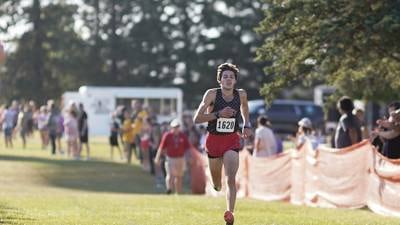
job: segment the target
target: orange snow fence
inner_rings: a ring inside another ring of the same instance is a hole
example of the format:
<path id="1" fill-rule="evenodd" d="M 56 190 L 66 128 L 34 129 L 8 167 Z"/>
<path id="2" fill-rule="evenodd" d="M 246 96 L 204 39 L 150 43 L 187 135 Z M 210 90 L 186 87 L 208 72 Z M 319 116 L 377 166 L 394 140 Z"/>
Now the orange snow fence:
<path id="1" fill-rule="evenodd" d="M 400 160 L 392 160 L 385 157 L 378 152 L 374 148 L 372 151 L 372 167 L 370 175 L 368 181 L 369 181 L 368 185 L 367 204 L 370 209 L 376 213 L 383 215 L 400 217 Z"/>
<path id="2" fill-rule="evenodd" d="M 205 162 L 201 154 L 197 149 L 193 148 L 191 148 L 190 153 L 191 151 L 191 156 L 192 158 L 190 164 L 191 185 L 192 194 L 204 194 L 205 192 L 206 181 L 205 168 Z"/>
<path id="3" fill-rule="evenodd" d="M 249 197 L 264 200 L 270 201 L 275 200 L 289 200 L 290 196 L 290 190 L 291 184 L 290 180 L 291 172 L 291 161 L 290 154 L 286 153 L 283 153 L 273 157 L 249 157 L 248 166 L 248 173 L 249 181 L 248 185 L 249 191 Z"/>
<path id="4" fill-rule="evenodd" d="M 300 149 L 293 149 L 287 150 L 283 153 L 273 157 L 259 158 L 252 157 L 247 150 L 240 151 L 240 164 L 237 176 L 237 183 L 238 197 L 249 197 L 269 201 L 278 200 L 291 202 L 292 204 L 334 208 L 359 208 L 367 206 L 374 212 L 383 215 L 400 217 L 400 160 L 391 160 L 383 156 L 375 150 L 367 139 L 347 148 L 337 149 L 320 146 L 313 150 L 311 144 L 306 142 Z M 224 195 L 225 183 L 223 176 L 223 191 L 215 192 L 212 187 L 211 178 L 207 178 L 206 194 L 216 196 Z M 205 174 L 210 177 L 207 166 Z M 204 155 L 202 162 L 207 162 Z"/>

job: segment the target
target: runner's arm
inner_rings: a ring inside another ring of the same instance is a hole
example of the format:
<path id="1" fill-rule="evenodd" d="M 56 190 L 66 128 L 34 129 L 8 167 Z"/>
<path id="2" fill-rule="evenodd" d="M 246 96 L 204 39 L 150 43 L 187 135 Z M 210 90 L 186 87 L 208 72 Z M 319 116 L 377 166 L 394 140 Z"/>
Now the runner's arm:
<path id="1" fill-rule="evenodd" d="M 245 90 L 241 89 L 239 91 L 241 104 L 240 109 L 241 107 L 241 113 L 243 121 L 243 126 L 242 133 L 244 138 L 248 138 L 252 134 L 250 121 L 249 120 L 249 110 L 248 105 L 247 94 Z"/>
<path id="2" fill-rule="evenodd" d="M 216 113 L 208 113 L 206 112 L 208 107 L 212 104 L 215 98 L 216 94 L 215 90 L 211 89 L 207 90 L 203 97 L 202 101 L 199 106 L 195 114 L 193 119 L 194 123 L 202 123 L 217 119 L 217 117 Z"/>

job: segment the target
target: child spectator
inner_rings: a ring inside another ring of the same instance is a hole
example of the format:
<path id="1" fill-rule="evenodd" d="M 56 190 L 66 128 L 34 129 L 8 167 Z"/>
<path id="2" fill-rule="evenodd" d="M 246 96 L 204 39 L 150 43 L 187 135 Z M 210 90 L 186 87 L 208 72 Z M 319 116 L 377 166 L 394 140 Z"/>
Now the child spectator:
<path id="1" fill-rule="evenodd" d="M 297 149 L 300 149 L 304 143 L 308 140 L 310 141 L 313 149 L 316 150 L 317 147 L 319 143 L 317 138 L 313 135 L 313 131 L 312 124 L 311 120 L 309 118 L 305 117 L 306 118 L 302 118 L 298 123 L 298 131 L 295 139 L 292 139 L 295 143 Z"/>

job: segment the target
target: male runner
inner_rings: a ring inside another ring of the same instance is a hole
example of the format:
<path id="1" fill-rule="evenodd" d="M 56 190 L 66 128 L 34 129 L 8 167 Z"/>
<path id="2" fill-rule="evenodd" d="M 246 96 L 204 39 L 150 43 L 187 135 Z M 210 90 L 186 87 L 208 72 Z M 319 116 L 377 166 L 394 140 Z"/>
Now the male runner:
<path id="1" fill-rule="evenodd" d="M 209 160 L 209 166 L 214 187 L 217 191 L 221 190 L 221 173 L 223 164 L 227 183 L 226 199 L 227 209 L 224 214 L 224 219 L 227 225 L 233 224 L 234 220 L 234 215 L 233 215 L 236 198 L 236 189 L 235 178 L 239 165 L 239 157 L 238 152 L 241 148 L 239 130 L 239 119 L 241 115 L 243 120 L 242 137 L 247 138 L 252 134 L 249 119 L 247 93 L 242 89 L 234 89 L 239 71 L 238 66 L 228 63 L 224 63 L 218 66 L 217 73 L 217 80 L 221 87 L 207 90 L 194 116 L 194 123 L 201 123 L 208 122 L 206 144 L 206 149 Z"/>

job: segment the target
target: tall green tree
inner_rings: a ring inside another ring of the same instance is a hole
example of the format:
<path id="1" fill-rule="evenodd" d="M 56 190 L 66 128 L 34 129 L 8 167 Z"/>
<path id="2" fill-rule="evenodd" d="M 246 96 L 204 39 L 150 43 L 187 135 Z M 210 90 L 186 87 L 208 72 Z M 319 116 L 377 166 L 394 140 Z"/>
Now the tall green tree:
<path id="1" fill-rule="evenodd" d="M 17 1 L 7 0 L 0 2 L 0 10 L 6 16 L 0 15 L 0 26 L 4 25 L 3 19 L 7 17 L 7 24 L 0 29 L 7 32 L 9 25 L 25 24 L 28 28 L 22 35 L 13 41 L 16 50 L 11 52 L 4 68 L 5 72 L 0 72 L 0 82 L 5 88 L 0 88 L 1 96 L 8 98 L 22 97 L 45 98 L 49 96 L 57 97 L 66 90 L 75 90 L 81 85 L 165 86 L 175 86 L 184 89 L 185 101 L 190 108 L 195 107 L 205 90 L 217 85 L 215 75 L 217 65 L 226 61 L 238 64 L 241 70 L 240 83 L 239 87 L 246 88 L 251 96 L 257 96 L 259 84 L 269 79 L 261 74 L 266 62 L 254 62 L 255 48 L 261 45 L 261 38 L 256 35 L 253 29 L 263 17 L 263 1 L 196 0 L 192 1 L 178 0 L 146 0 L 124 1 L 88 0 L 73 4 L 63 0 L 47 1 L 35 0 L 27 1 L 23 0 Z"/>
<path id="2" fill-rule="evenodd" d="M 46 98 L 58 98 L 64 90 L 78 87 L 80 74 L 78 68 L 82 59 L 80 54 L 83 44 L 74 30 L 74 15 L 78 6 L 63 4 L 52 4 L 42 5 L 42 1 L 38 0 L 33 0 L 31 5 L 26 6 L 19 17 L 15 18 L 15 22 L 21 22 L 26 20 L 27 24 L 32 24 L 32 27 L 25 32 L 19 39 L 15 40 L 16 49 L 8 57 L 5 71 L 0 76 L 2 87 L 0 91 L 5 99 L 17 98 L 32 99 L 40 101 L 46 100 Z M 22 5 L 16 5 L 20 10 Z"/>
<path id="3" fill-rule="evenodd" d="M 258 32 L 265 37 L 264 44 L 258 50 L 257 54 L 260 61 L 271 61 L 272 65 L 264 69 L 268 77 L 273 77 L 273 82 L 264 85 L 261 92 L 270 100 L 277 91 L 289 86 L 293 83 L 300 80 L 307 84 L 317 81 L 321 81 L 336 86 L 340 92 L 356 98 L 374 100 L 386 100 L 400 97 L 398 90 L 400 86 L 399 78 L 400 72 L 400 43 L 398 39 L 400 35 L 400 2 L 396 0 L 377 1 L 373 0 L 367 1 L 358 0 L 354 1 L 337 0 L 333 1 L 319 0 L 306 1 L 294 0 L 283 0 L 277 1 L 267 0 L 268 7 L 265 18 L 260 24 Z"/>
<path id="4" fill-rule="evenodd" d="M 263 69 L 270 62 L 255 62 L 256 50 L 262 43 L 262 38 L 253 31 L 257 25 L 264 17 L 263 10 L 266 6 L 264 1 L 260 1 L 244 0 L 240 1 L 220 0 L 218 1 L 212 1 L 206 7 L 203 13 L 204 17 L 204 23 L 207 30 L 211 32 L 215 32 L 215 36 L 203 36 L 205 49 L 201 56 L 205 59 L 203 66 L 208 69 L 207 76 L 212 79 L 206 82 L 215 84 L 216 65 L 226 61 L 230 61 L 238 65 L 241 71 L 240 74 L 238 87 L 244 88 L 248 91 L 249 98 L 259 98 L 259 89 L 261 83 L 269 81 L 269 78 L 264 76 Z"/>
<path id="5" fill-rule="evenodd" d="M 130 37 L 130 31 L 135 24 L 137 19 L 141 17 L 139 6 L 140 1 L 120 1 L 91 0 L 83 2 L 86 4 L 79 17 L 83 20 L 88 48 L 89 57 L 86 61 L 90 67 L 88 69 L 88 75 L 90 79 L 87 84 L 94 85 L 125 85 L 136 86 L 132 74 L 132 63 L 135 59 L 133 52 L 135 50 L 133 47 L 135 40 Z"/>

